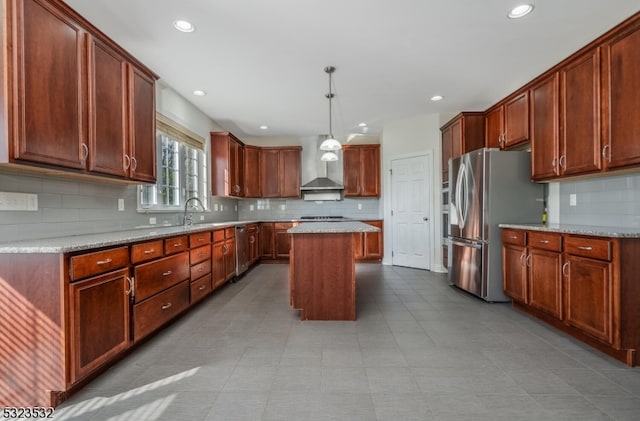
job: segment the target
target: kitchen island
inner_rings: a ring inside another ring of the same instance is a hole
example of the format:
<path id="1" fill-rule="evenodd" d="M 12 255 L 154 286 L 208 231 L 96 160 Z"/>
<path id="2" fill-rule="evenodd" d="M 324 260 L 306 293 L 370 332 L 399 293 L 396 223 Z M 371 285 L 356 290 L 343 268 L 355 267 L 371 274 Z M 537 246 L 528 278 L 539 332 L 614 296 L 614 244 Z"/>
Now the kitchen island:
<path id="1" fill-rule="evenodd" d="M 300 320 L 345 320 L 352 321 L 356 319 L 356 294 L 354 236 L 360 233 L 377 232 L 379 228 L 357 221 L 347 222 L 318 222 L 304 223 L 288 230 L 292 237 L 290 257 L 290 303 L 293 309 L 300 310 Z"/>

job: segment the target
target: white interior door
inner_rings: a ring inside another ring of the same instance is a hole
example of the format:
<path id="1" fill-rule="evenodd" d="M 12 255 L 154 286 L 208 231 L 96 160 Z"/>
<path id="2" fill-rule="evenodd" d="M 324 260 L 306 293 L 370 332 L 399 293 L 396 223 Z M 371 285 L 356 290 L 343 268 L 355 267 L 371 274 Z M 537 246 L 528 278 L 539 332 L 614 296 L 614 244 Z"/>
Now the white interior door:
<path id="1" fill-rule="evenodd" d="M 427 154 L 415 157 L 392 160 L 391 165 L 392 172 L 391 177 L 392 199 L 391 207 L 392 229 L 392 265 L 403 266 L 424 269 L 431 269 L 431 245 L 432 219 L 430 213 L 432 208 L 431 204 L 432 196 L 430 174 Z"/>

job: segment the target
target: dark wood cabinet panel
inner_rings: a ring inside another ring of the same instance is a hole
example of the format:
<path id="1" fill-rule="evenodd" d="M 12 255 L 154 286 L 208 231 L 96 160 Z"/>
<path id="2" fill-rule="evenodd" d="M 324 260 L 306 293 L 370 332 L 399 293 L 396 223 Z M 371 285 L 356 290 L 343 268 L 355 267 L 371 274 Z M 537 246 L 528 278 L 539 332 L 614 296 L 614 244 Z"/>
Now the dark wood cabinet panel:
<path id="1" fill-rule="evenodd" d="M 451 148 L 453 158 L 461 156 L 464 152 L 464 147 L 462 142 L 463 136 L 463 132 L 462 119 L 456 119 L 451 126 L 451 139 L 452 143 Z"/>
<path id="2" fill-rule="evenodd" d="M 257 198 L 261 197 L 261 185 L 260 178 L 261 180 L 260 161 L 260 148 L 247 145 L 244 146 L 244 171 L 245 197 L 250 198 Z"/>
<path id="3" fill-rule="evenodd" d="M 174 318 L 188 308 L 189 304 L 190 288 L 190 282 L 186 280 L 140 303 L 133 306 L 133 322 L 134 341 L 138 341 L 151 333 Z"/>
<path id="4" fill-rule="evenodd" d="M 280 155 L 278 149 L 272 148 L 263 148 L 260 153 L 261 188 L 262 192 L 262 197 L 269 198 L 279 197 L 280 192 L 279 169 L 279 157 Z"/>
<path id="5" fill-rule="evenodd" d="M 560 70 L 561 114 L 561 155 L 559 161 L 562 175 L 582 174 L 599 171 L 601 167 L 600 138 L 600 50 L 596 48 L 573 60 Z"/>
<path id="6" fill-rule="evenodd" d="M 275 236 L 274 223 L 265 222 L 260 224 L 260 240 L 261 258 L 269 260 L 275 258 Z"/>
<path id="7" fill-rule="evenodd" d="M 460 156 L 465 153 L 481 148 L 485 146 L 485 114 L 477 112 L 463 112 L 458 115 L 441 127 L 442 145 L 443 151 L 447 152 L 450 151 L 450 156 L 443 154 L 443 167 L 445 164 L 444 159 L 455 158 Z M 450 145 L 445 143 L 450 141 Z"/>
<path id="8" fill-rule="evenodd" d="M 503 272 L 503 285 L 504 293 L 513 299 L 523 303 L 528 303 L 527 288 L 527 274 L 525 261 L 526 257 L 526 247 L 512 244 L 503 244 L 502 256 Z"/>
<path id="9" fill-rule="evenodd" d="M 71 308 L 70 314 L 71 336 L 71 382 L 75 383 L 126 349 L 130 346 L 130 310 L 129 299 L 130 285 L 127 279 L 129 272 L 127 268 L 71 284 L 69 289 Z"/>
<path id="10" fill-rule="evenodd" d="M 372 145 L 347 145 L 343 147 L 343 171 L 344 197 L 380 197 L 380 185 L 380 145 L 374 144 Z"/>
<path id="11" fill-rule="evenodd" d="M 155 119 L 155 78 L 151 75 L 134 66 L 129 63 L 129 78 L 130 90 L 129 94 L 130 124 L 129 151 L 129 177 L 134 180 L 146 182 L 156 182 L 156 152 Z"/>
<path id="12" fill-rule="evenodd" d="M 524 91 L 507 101 L 504 105 L 504 128 L 505 132 L 504 137 L 503 148 L 509 148 L 529 141 L 529 96 L 528 91 Z"/>
<path id="13" fill-rule="evenodd" d="M 287 198 L 295 198 L 300 197 L 301 169 L 301 151 L 299 148 L 291 149 L 286 149 L 284 148 L 279 151 L 279 170 L 280 192 L 280 197 Z"/>
<path id="14" fill-rule="evenodd" d="M 375 221 L 363 221 L 367 224 L 381 229 L 377 232 L 359 233 L 354 234 L 354 255 L 357 262 L 380 262 L 383 257 L 383 220 L 377 220 Z"/>
<path id="15" fill-rule="evenodd" d="M 611 301 L 612 295 L 611 263 L 592 259 L 568 255 L 565 259 L 566 265 L 564 269 L 565 275 L 565 281 L 566 319 L 567 323 L 589 334 L 610 344 L 613 340 L 612 313 Z"/>
<path id="16" fill-rule="evenodd" d="M 85 113 L 84 99 L 86 95 L 85 71 L 83 59 L 85 30 L 70 17 L 43 0 L 10 2 L 15 6 L 21 28 L 16 28 L 17 37 L 14 49 L 10 49 L 9 53 L 17 70 L 17 88 L 16 97 L 12 98 L 17 116 L 17 126 L 13 128 L 14 150 L 13 159 L 77 169 L 85 169 L 88 150 L 86 142 Z M 46 68 L 46 77 L 42 76 Z"/>
<path id="17" fill-rule="evenodd" d="M 442 130 L 441 135 L 441 156 L 442 178 L 442 182 L 449 182 L 449 169 L 448 162 L 452 155 L 452 148 L 451 128 L 449 127 Z"/>
<path id="18" fill-rule="evenodd" d="M 291 234 L 288 233 L 286 229 L 276 229 L 275 234 L 275 252 L 276 258 L 288 259 L 290 254 L 291 244 Z"/>
<path id="19" fill-rule="evenodd" d="M 214 231 L 214 240 L 212 252 L 213 258 L 213 288 L 216 288 L 235 276 L 236 267 L 235 242 L 235 227 L 228 229 L 219 229 Z"/>
<path id="20" fill-rule="evenodd" d="M 559 107 L 559 74 L 555 72 L 548 77 L 542 80 L 530 89 L 531 112 L 531 148 L 532 170 L 532 179 L 537 181 L 559 176 L 559 126 L 560 122 Z"/>
<path id="21" fill-rule="evenodd" d="M 183 252 L 178 254 L 135 266 L 134 270 L 135 288 L 135 301 L 140 302 L 180 282 L 190 278 L 189 252 Z"/>
<path id="22" fill-rule="evenodd" d="M 500 148 L 502 143 L 502 139 L 504 131 L 503 116 L 503 107 L 499 106 L 488 111 L 485 117 L 485 146 L 489 148 Z"/>
<path id="23" fill-rule="evenodd" d="M 562 319 L 562 289 L 561 266 L 561 253 L 531 248 L 527 257 L 528 273 L 528 282 L 529 288 L 528 295 L 529 299 L 528 303 L 533 307 L 545 312 L 558 319 Z"/>
<path id="24" fill-rule="evenodd" d="M 244 144 L 230 132 L 211 132 L 211 148 L 212 194 L 215 196 L 222 196 L 243 197 L 244 193 Z"/>
<path id="25" fill-rule="evenodd" d="M 626 28 L 602 46 L 603 72 L 603 118 L 604 122 L 603 139 L 603 152 L 606 168 L 615 169 L 640 165 L 640 94 L 640 29 L 640 20 Z"/>

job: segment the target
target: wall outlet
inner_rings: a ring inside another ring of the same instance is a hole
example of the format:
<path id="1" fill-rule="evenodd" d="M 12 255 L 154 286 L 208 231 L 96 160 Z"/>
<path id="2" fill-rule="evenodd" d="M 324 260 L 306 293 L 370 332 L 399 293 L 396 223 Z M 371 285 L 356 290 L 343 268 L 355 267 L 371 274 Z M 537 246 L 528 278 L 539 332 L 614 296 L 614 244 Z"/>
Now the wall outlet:
<path id="1" fill-rule="evenodd" d="M 204 215 L 200 215 L 199 218 L 200 221 L 204 221 L 205 218 Z"/>
<path id="2" fill-rule="evenodd" d="M 237 204 L 236 206 L 235 204 L 234 209 L 237 213 L 238 208 Z"/>
<path id="3" fill-rule="evenodd" d="M 0 192 L 0 210 L 5 211 L 38 211 L 38 199 L 37 194 L 6 192 Z"/>
<path id="4" fill-rule="evenodd" d="M 221 212 L 224 211 L 224 205 L 222 204 L 220 204 L 220 210 Z"/>
<path id="5" fill-rule="evenodd" d="M 280 204 L 280 209 L 281 211 L 285 211 L 286 209 L 286 204 Z"/>
<path id="6" fill-rule="evenodd" d="M 357 204 L 357 209 L 360 210 L 362 210 L 362 204 L 360 203 Z"/>
<path id="7" fill-rule="evenodd" d="M 569 197 L 569 205 L 572 206 L 577 206 L 577 199 L 576 194 L 570 194 Z"/>
<path id="8" fill-rule="evenodd" d="M 218 211 L 218 205 L 216 202 L 214 205 L 214 211 Z"/>
<path id="9" fill-rule="evenodd" d="M 118 198 L 118 211 L 124 211 L 125 209 L 124 199 L 122 198 Z"/>
<path id="10" fill-rule="evenodd" d="M 150 217 L 149 220 L 149 224 L 151 225 L 155 225 L 157 222 L 156 217 Z"/>
<path id="11" fill-rule="evenodd" d="M 249 206 L 249 211 L 253 212 L 255 210 L 255 206 L 252 204 L 250 205 Z"/>

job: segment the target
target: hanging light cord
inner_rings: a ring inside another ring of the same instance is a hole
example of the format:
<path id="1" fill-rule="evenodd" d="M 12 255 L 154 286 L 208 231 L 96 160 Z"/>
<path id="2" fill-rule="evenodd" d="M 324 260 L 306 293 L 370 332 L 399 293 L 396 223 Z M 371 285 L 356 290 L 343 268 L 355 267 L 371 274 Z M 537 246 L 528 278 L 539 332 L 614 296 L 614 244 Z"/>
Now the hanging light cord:
<path id="1" fill-rule="evenodd" d="M 335 70 L 335 67 L 331 66 L 329 66 L 324 69 L 327 74 L 328 72 L 329 78 L 329 93 L 325 95 L 329 100 L 329 134 L 330 138 L 334 138 L 332 131 L 332 97 L 333 99 L 334 95 L 332 92 L 332 74 Z"/>

